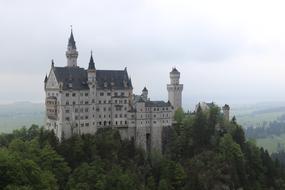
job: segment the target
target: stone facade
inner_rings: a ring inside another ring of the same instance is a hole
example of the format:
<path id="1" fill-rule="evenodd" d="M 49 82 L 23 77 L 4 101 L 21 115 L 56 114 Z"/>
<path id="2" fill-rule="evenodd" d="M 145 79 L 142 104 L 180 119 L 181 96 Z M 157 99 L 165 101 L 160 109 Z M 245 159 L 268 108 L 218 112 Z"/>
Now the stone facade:
<path id="1" fill-rule="evenodd" d="M 180 84 L 179 82 L 180 76 L 180 72 L 175 68 L 174 67 L 170 73 L 170 84 L 167 85 L 168 94 L 168 98 L 171 103 L 172 104 L 175 111 L 179 108 L 183 107 L 182 106 L 182 96 L 183 84 Z"/>
<path id="2" fill-rule="evenodd" d="M 100 128 L 117 128 L 123 138 L 135 140 L 136 144 L 146 150 L 156 150 L 161 151 L 162 139 L 162 131 L 164 127 L 172 126 L 174 110 L 182 106 L 181 96 L 183 85 L 179 83 L 180 73 L 174 68 L 170 74 L 171 84 L 167 85 L 169 96 L 169 101 L 151 101 L 148 97 L 148 89 L 144 88 L 141 95 L 137 95 L 133 94 L 133 87 L 126 68 L 122 70 L 96 70 L 92 54 L 91 55 L 88 69 L 81 68 L 77 64 L 78 53 L 72 31 L 71 32 L 66 53 L 67 61 L 67 67 L 56 67 L 52 61 L 51 68 L 48 76 L 46 76 L 44 84 L 46 97 L 46 128 L 50 130 L 54 130 L 57 136 L 61 140 L 70 137 L 75 134 L 93 134 Z"/>

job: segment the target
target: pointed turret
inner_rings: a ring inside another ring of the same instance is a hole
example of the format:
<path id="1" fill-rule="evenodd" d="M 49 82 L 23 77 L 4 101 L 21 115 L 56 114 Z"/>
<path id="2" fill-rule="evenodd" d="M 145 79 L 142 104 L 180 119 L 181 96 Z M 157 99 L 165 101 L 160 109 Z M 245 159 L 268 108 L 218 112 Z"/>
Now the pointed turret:
<path id="1" fill-rule="evenodd" d="M 67 60 L 67 66 L 70 67 L 76 67 L 77 65 L 78 52 L 76 48 L 76 43 L 74 39 L 72 27 L 71 29 L 71 33 L 69 38 L 68 43 L 66 54 Z"/>
<path id="2" fill-rule="evenodd" d="M 52 69 L 54 66 L 54 60 L 52 58 L 51 65 Z"/>
<path id="3" fill-rule="evenodd" d="M 91 53 L 88 69 L 87 71 L 88 77 L 88 82 L 90 85 L 90 89 L 92 85 L 93 89 L 95 87 L 96 77 L 96 72 L 95 65 L 92 53 L 92 50 Z"/>
<path id="4" fill-rule="evenodd" d="M 44 83 L 46 83 L 48 79 L 47 74 L 46 75 L 44 81 Z"/>
<path id="5" fill-rule="evenodd" d="M 89 63 L 88 70 L 95 70 L 95 64 L 93 58 L 92 52 L 91 50 L 91 54 Z"/>
<path id="6" fill-rule="evenodd" d="M 146 87 L 144 87 L 143 91 L 142 89 L 142 94 L 141 96 L 145 102 L 146 101 L 148 100 L 148 91 Z"/>
<path id="7" fill-rule="evenodd" d="M 68 43 L 68 48 L 75 49 L 76 49 L 76 42 L 75 42 L 72 29 L 71 28 L 71 32 Z"/>

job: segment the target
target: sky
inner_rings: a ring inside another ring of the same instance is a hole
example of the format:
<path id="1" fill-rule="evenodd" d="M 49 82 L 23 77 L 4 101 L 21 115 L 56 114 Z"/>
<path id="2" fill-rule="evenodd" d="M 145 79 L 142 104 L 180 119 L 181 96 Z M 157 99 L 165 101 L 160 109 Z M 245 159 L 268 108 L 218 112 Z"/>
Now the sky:
<path id="1" fill-rule="evenodd" d="M 174 66 L 181 72 L 180 82 L 184 84 L 183 97 L 183 105 L 184 109 L 190 109 L 199 101 L 215 102 L 219 104 L 244 104 L 273 101 L 285 101 L 285 64 L 285 2 L 274 0 L 241 0 L 237 1 L 221 0 L 119 0 L 51 0 L 47 1 L 39 0 L 0 0 L 0 103 L 19 101 L 44 102 L 44 77 L 49 72 L 52 58 L 57 66 L 66 66 L 66 60 L 65 54 L 71 24 L 79 53 L 78 66 L 87 68 L 92 49 L 97 69 L 122 69 L 127 68 L 132 80 L 134 88 L 134 93 L 140 93 L 144 86 L 148 88 L 150 98 L 154 100 L 167 100 L 166 84 L 169 83 L 169 73 Z"/>

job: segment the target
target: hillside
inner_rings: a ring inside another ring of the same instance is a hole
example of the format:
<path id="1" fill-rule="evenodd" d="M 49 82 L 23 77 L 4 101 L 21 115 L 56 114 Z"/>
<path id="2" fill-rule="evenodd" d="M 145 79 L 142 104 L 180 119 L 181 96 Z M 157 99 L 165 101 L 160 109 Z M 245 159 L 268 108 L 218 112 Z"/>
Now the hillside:
<path id="1" fill-rule="evenodd" d="M 123 140 L 116 129 L 101 129 L 94 135 L 75 136 L 69 139 L 59 143 L 53 132 L 46 131 L 42 128 L 34 126 L 28 129 L 23 128 L 12 133 L 0 135 L 0 189 L 8 190 L 17 189 L 29 190 L 48 189 L 87 190 L 91 189 L 108 190 L 172 190 L 183 190 L 187 189 L 194 190 L 228 190 L 232 189 L 255 190 L 266 190 L 270 189 L 277 190 L 285 188 L 285 176 L 284 169 L 277 162 L 272 160 L 267 152 L 257 147 L 252 142 L 246 141 L 242 128 L 234 121 L 225 121 L 218 107 L 213 107 L 207 112 L 203 112 L 199 108 L 196 114 L 185 114 L 180 111 L 175 114 L 177 125 L 164 130 L 164 145 L 162 154 L 154 150 L 149 154 L 135 146 L 133 141 Z"/>

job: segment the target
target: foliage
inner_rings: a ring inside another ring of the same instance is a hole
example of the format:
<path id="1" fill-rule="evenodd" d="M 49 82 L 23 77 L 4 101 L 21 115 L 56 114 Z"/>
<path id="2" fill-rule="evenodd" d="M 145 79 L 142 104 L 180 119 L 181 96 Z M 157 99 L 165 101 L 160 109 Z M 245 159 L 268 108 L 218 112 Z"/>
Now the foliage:
<path id="1" fill-rule="evenodd" d="M 177 121 L 174 126 L 168 129 L 165 137 L 163 154 L 154 151 L 147 153 L 135 146 L 134 140 L 123 140 L 116 129 L 100 129 L 93 135 L 78 135 L 59 142 L 52 131 L 47 131 L 34 125 L 29 128 L 23 128 L 12 133 L 0 135 L 0 189 L 9 190 L 29 190 L 44 189 L 75 190 L 79 189 L 86 190 L 109 190 L 113 189 L 124 190 L 132 189 L 136 190 L 182 190 L 186 189 L 199 190 L 242 189 L 246 190 L 285 189 L 285 175 L 283 167 L 279 162 L 272 159 L 267 151 L 259 148 L 252 142 L 246 141 L 244 132 L 234 119 L 230 122 L 225 120 L 218 107 L 214 106 L 207 111 L 203 111 L 198 108 L 196 113 L 185 113 L 181 110 L 176 112 L 175 117 Z M 281 157 L 284 153 L 273 156 L 276 158 Z"/>

